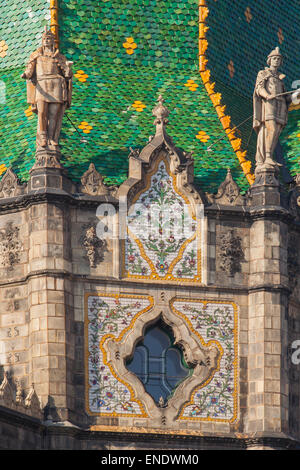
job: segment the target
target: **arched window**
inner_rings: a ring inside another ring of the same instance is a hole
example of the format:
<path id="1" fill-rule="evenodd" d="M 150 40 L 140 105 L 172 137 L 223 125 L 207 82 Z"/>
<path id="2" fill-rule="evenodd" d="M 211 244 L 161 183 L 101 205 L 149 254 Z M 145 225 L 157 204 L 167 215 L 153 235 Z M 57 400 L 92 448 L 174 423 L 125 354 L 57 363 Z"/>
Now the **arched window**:
<path id="1" fill-rule="evenodd" d="M 184 360 L 182 352 L 174 343 L 174 338 L 170 329 L 161 320 L 146 330 L 144 337 L 137 345 L 132 358 L 126 362 L 126 366 L 131 372 L 135 373 L 144 385 L 146 391 L 152 396 L 156 403 L 161 405 L 167 401 L 173 393 L 179 383 L 192 373 L 192 369 L 188 367 Z"/>

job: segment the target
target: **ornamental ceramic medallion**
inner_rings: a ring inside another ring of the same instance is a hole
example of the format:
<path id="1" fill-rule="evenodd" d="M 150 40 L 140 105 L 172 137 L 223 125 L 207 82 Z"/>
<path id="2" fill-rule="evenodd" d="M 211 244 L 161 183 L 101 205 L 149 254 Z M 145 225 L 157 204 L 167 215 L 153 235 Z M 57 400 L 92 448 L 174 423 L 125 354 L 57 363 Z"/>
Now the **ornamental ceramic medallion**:
<path id="1" fill-rule="evenodd" d="M 125 243 L 125 271 L 124 275 L 128 277 L 150 279 L 201 282 L 200 235 L 200 221 L 196 221 L 189 200 L 179 192 L 176 186 L 176 177 L 170 173 L 167 162 L 163 158 L 157 163 L 153 172 L 148 175 L 148 183 L 145 191 L 138 195 L 130 209 L 127 222 L 128 234 Z"/>
<path id="2" fill-rule="evenodd" d="M 152 307 L 152 298 L 147 296 L 103 294 L 104 295 L 86 295 L 86 337 L 88 347 L 86 361 L 86 365 L 88 372 L 88 382 L 86 385 L 86 408 L 89 413 L 104 416 L 120 416 L 143 417 L 147 416 L 142 403 L 135 399 L 132 388 L 118 377 L 113 369 L 108 363 L 106 359 L 106 355 L 103 345 L 107 338 L 119 339 L 121 334 L 132 327 L 137 318 Z"/>
<path id="3" fill-rule="evenodd" d="M 190 400 L 182 409 L 179 416 L 181 420 L 201 420 L 232 422 L 237 418 L 237 399 L 238 345 L 237 306 L 231 302 L 225 302 L 208 301 L 185 299 L 177 299 L 171 302 L 171 307 L 172 311 L 186 320 L 189 324 L 191 329 L 206 342 L 213 340 L 218 343 L 222 352 L 218 368 L 211 378 L 200 388 L 194 390 Z"/>

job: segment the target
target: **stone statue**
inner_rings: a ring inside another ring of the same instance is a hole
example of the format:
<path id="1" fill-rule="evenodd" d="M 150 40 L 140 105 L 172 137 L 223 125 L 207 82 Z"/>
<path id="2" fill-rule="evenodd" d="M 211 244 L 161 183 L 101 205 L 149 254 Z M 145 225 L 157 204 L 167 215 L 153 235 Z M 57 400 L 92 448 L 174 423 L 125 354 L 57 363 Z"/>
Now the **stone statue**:
<path id="1" fill-rule="evenodd" d="M 295 90 L 294 94 L 286 92 L 283 80 L 286 76 L 279 73 L 278 70 L 284 60 L 277 46 L 268 56 L 267 61 L 268 67 L 258 73 L 254 93 L 253 100 L 254 116 L 253 127 L 257 134 L 256 170 L 264 168 L 278 168 L 279 164 L 274 161 L 272 157 L 280 136 L 282 130 L 287 123 L 288 117 L 288 108 L 293 99 L 300 96 L 299 92 Z"/>
<path id="2" fill-rule="evenodd" d="M 62 119 L 66 108 L 70 108 L 72 89 L 72 62 L 69 62 L 55 47 L 55 37 L 52 32 L 46 29 L 42 37 L 42 46 L 31 54 L 25 72 L 20 76 L 27 80 L 27 100 L 31 105 L 33 112 L 37 113 L 38 117 L 37 138 L 37 151 L 49 149 L 59 151 L 58 143 L 62 123 Z"/>

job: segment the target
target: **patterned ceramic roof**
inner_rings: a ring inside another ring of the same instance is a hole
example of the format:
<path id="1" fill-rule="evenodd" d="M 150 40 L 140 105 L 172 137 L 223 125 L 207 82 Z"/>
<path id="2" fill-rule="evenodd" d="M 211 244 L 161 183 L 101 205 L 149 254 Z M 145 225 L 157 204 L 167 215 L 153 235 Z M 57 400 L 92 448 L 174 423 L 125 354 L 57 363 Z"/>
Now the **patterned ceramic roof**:
<path id="1" fill-rule="evenodd" d="M 286 0 L 285 5 L 276 0 L 276 20 L 268 21 L 275 11 L 263 1 L 207 0 L 208 16 L 203 11 L 200 29 L 203 39 L 202 57 L 207 57 L 212 79 L 208 83 L 205 76 L 199 73 L 199 16 L 198 0 L 165 1 L 141 0 L 59 0 L 59 29 L 60 49 L 74 64 L 73 107 L 65 114 L 61 139 L 63 162 L 73 179 L 78 180 L 92 160 L 108 184 L 119 184 L 127 178 L 129 148 L 142 148 L 154 132 L 152 110 L 158 95 L 162 94 L 171 113 L 168 131 L 178 146 L 194 153 L 196 182 L 205 190 L 214 191 L 225 177 L 227 168 L 231 168 L 234 177 L 243 190 L 250 186 L 244 174 L 251 171 L 247 158 L 253 159 L 255 144 L 250 122 L 241 128 L 241 134 L 226 136 L 223 115 L 228 113 L 234 126 L 252 113 L 251 98 L 257 70 L 265 66 L 265 58 L 270 49 L 279 43 L 286 57 L 287 87 L 297 75 L 297 42 L 300 15 L 286 15 L 288 2 L 293 9 L 298 8 L 293 0 Z M 10 165 L 24 181 L 28 178 L 34 159 L 36 119 L 27 104 L 25 82 L 20 77 L 29 54 L 39 45 L 44 23 L 50 24 L 50 3 L 46 0 L 2 0 L 1 8 L 0 47 L 0 175 Z M 283 145 L 288 155 L 290 168 L 296 172 L 299 156 L 299 111 L 293 111 L 283 138 Z M 227 105 L 226 110 L 218 106 L 219 91 L 222 95 L 222 102 Z M 207 147 L 213 143 L 212 152 L 206 152 Z M 214 91 L 211 82 L 217 82 Z M 248 142 L 248 155 L 244 154 Z"/>
<path id="2" fill-rule="evenodd" d="M 119 183 L 127 177 L 129 147 L 143 147 L 154 130 L 152 111 L 158 95 L 162 94 L 171 113 L 168 131 L 178 146 L 188 151 L 194 151 L 196 180 L 206 189 L 210 185 L 216 186 L 224 177 L 227 167 L 232 167 L 234 175 L 238 173 L 242 185 L 247 185 L 244 175 L 240 173 L 238 162 L 229 143 L 225 140 L 216 145 L 213 152 L 206 152 L 206 147 L 223 132 L 213 105 L 203 85 L 198 69 L 198 0 L 187 0 L 183 2 L 143 0 L 128 0 L 90 1 L 60 0 L 60 42 L 62 51 L 68 56 L 73 57 L 75 77 L 73 105 L 69 113 L 72 121 L 88 141 L 80 145 L 77 133 L 69 121 L 65 121 L 62 146 L 66 158 L 64 162 L 74 177 L 79 177 L 93 157 L 97 168 L 112 183 Z"/>
<path id="3" fill-rule="evenodd" d="M 36 120 L 29 108 L 26 96 L 26 82 L 19 77 L 31 52 L 39 46 L 44 27 L 50 24 L 50 18 L 49 1 L 45 0 L 1 0 L 0 47 L 0 175 L 10 166 L 17 172 L 21 179 L 28 179 L 28 170 L 32 167 L 34 160 Z"/>
<path id="4" fill-rule="evenodd" d="M 300 80 L 300 2 L 292 0 L 274 0 L 270 1 L 244 0 L 207 0 L 207 5 L 210 11 L 207 20 L 209 28 L 207 35 L 208 44 L 207 55 L 213 79 L 216 83 L 216 88 L 221 91 L 224 103 L 235 124 L 241 122 L 252 114 L 252 95 L 258 71 L 267 66 L 266 57 L 277 45 L 285 59 L 281 70 L 286 76 L 285 81 L 286 89 L 291 90 L 294 81 Z M 300 171 L 300 109 L 290 111 L 288 125 L 283 132 L 280 139 L 283 149 L 285 160 L 292 174 Z M 243 147 L 248 147 L 248 157 L 254 161 L 256 142 L 256 135 L 251 132 L 252 120 L 241 127 Z"/>

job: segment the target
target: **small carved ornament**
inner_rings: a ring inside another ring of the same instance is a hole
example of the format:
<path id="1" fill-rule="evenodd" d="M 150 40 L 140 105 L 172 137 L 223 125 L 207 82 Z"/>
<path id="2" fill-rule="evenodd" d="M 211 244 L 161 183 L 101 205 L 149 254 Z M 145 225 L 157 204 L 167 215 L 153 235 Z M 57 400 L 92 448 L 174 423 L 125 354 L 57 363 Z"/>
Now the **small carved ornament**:
<path id="1" fill-rule="evenodd" d="M 24 194 L 26 188 L 26 184 L 21 184 L 18 178 L 11 168 L 8 168 L 8 169 L 4 175 L 0 183 L 0 198 L 7 198 L 11 197 L 18 196 L 21 194 Z"/>
<path id="2" fill-rule="evenodd" d="M 16 393 L 14 398 L 14 392 L 12 387 L 9 382 L 8 373 L 9 372 L 5 372 L 3 380 L 0 386 L 0 406 L 2 406 L 40 419 L 42 418 L 42 412 L 40 402 L 34 388 L 33 383 L 25 399 L 23 399 L 23 392 L 20 380 L 16 379 Z"/>
<path id="3" fill-rule="evenodd" d="M 0 230 L 0 266 L 11 268 L 20 261 L 20 252 L 22 244 L 19 239 L 19 229 L 17 226 L 13 226 L 12 222 L 8 222 L 4 228 L 4 229 Z"/>
<path id="4" fill-rule="evenodd" d="M 139 155 L 140 153 L 138 149 L 133 149 L 131 146 L 130 148 L 130 155 L 129 153 L 128 158 L 135 158 L 135 159 L 139 158 Z"/>
<path id="5" fill-rule="evenodd" d="M 100 173 L 96 170 L 95 165 L 91 163 L 88 170 L 84 173 L 81 179 L 81 185 L 82 183 L 81 190 L 82 192 L 93 196 L 105 195 L 109 194 L 109 190 L 103 182 L 103 178 Z"/>
<path id="6" fill-rule="evenodd" d="M 219 187 L 217 194 L 207 194 L 209 202 L 224 205 L 245 205 L 245 199 L 241 196 L 239 187 L 234 180 L 231 173 L 231 169 L 228 169 L 226 177 Z"/>
<path id="7" fill-rule="evenodd" d="M 6 372 L 5 371 L 3 380 L 0 386 L 0 403 L 1 405 L 6 407 L 11 408 L 13 403 L 14 403 L 14 396 L 12 388 L 9 383 L 8 377 L 8 373 Z"/>
<path id="8" fill-rule="evenodd" d="M 105 241 L 100 239 L 97 235 L 96 230 L 94 226 L 87 228 L 83 240 L 83 244 L 85 248 L 87 257 L 88 257 L 90 266 L 92 268 L 96 268 L 99 262 L 103 261 L 103 256 L 105 249 L 106 245 Z"/>
<path id="9" fill-rule="evenodd" d="M 241 271 L 241 262 L 244 261 L 244 255 L 241 242 L 241 238 L 239 236 L 235 235 L 234 230 L 230 230 L 225 234 L 221 235 L 220 240 L 219 248 L 220 264 L 220 269 L 225 272 L 230 276 L 234 276 L 234 274 Z"/>

